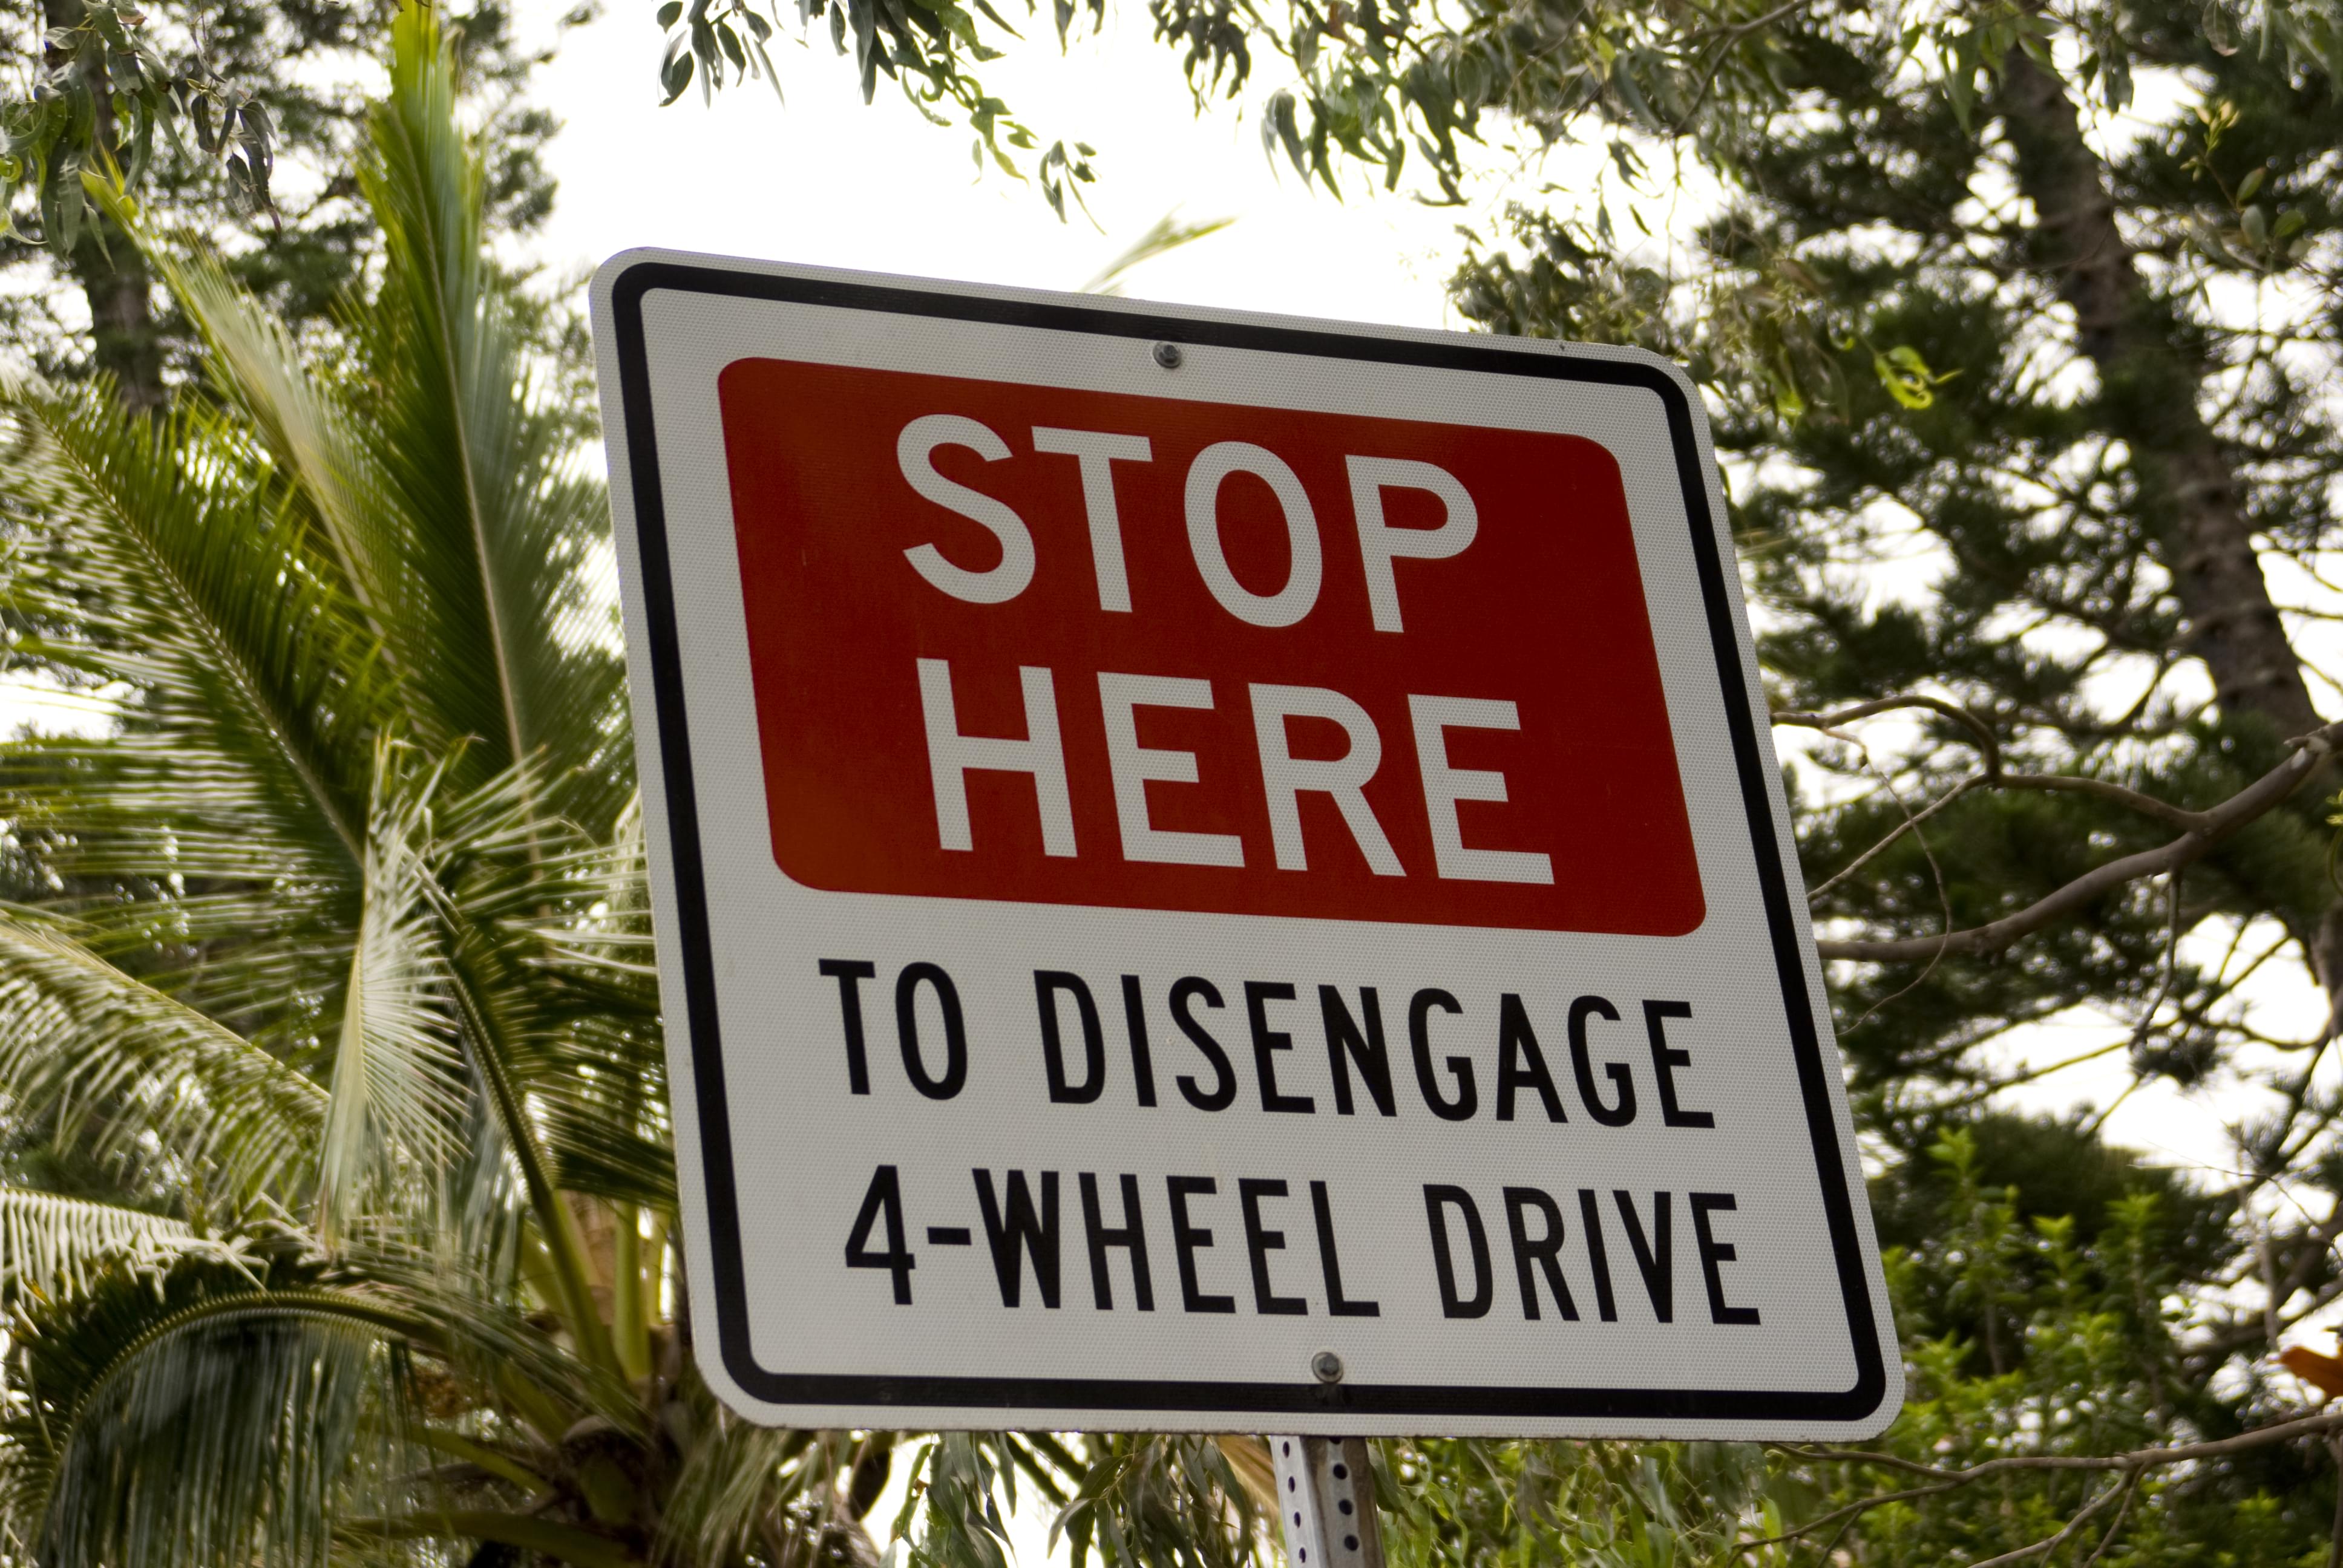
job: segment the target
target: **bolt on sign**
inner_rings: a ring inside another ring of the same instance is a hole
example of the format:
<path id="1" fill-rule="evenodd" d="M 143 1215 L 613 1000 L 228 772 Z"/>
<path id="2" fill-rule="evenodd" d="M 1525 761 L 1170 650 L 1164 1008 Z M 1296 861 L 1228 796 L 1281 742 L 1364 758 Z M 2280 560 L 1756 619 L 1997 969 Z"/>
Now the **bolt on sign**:
<path id="1" fill-rule="evenodd" d="M 1901 1397 L 1892 1331 L 1701 405 L 1685 378 L 1650 356 L 637 252 L 605 266 L 594 296 L 699 1350 L 708 1379 L 742 1413 L 787 1424 L 1823 1438 L 1876 1432 Z"/>

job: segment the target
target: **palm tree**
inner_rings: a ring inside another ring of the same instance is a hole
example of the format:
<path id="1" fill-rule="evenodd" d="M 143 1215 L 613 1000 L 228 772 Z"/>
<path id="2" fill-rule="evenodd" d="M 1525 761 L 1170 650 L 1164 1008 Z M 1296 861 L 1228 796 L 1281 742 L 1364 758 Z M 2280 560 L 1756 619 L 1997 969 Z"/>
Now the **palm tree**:
<path id="1" fill-rule="evenodd" d="M 721 1412 L 696 1377 L 671 1241 L 675 1189 L 621 666 L 612 618 L 605 498 L 521 352 L 508 297 L 481 250 L 481 162 L 457 130 L 455 73 L 430 11 L 410 5 L 394 24 L 390 95 L 375 111 L 362 185 L 382 234 L 381 274 L 329 345 L 303 348 L 206 260 L 142 239 L 205 339 L 208 386 L 156 417 L 128 414 L 106 389 L 0 386 L 0 601 L 14 662 L 76 684 L 111 714 L 102 738 L 32 737 L 0 750 L 0 1294 L 9 1333 L 0 1399 L 0 1540 L 9 1559 L 77 1567 L 359 1561 L 782 1563 L 873 1558 L 860 1519 L 883 1489 L 900 1435 L 761 1431 Z M 1024 1481 L 1062 1508 L 1073 1539 L 1125 1561 L 1232 1563 L 1252 1553 L 1257 1453 L 1239 1444 L 999 1435 L 929 1440 L 921 1448 L 922 1553 L 940 1563 L 1001 1563 L 999 1498 Z"/>

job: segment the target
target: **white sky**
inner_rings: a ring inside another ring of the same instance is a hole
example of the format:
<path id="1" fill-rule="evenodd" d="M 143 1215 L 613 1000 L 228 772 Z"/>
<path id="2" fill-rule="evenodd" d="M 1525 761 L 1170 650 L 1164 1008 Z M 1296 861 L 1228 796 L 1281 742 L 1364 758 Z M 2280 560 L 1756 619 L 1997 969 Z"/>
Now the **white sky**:
<path id="1" fill-rule="evenodd" d="M 572 34 L 540 82 L 538 96 L 568 123 L 551 152 L 561 196 L 539 254 L 553 265 L 592 265 L 628 246 L 651 245 L 1031 286 L 1078 288 L 1167 210 L 1242 219 L 1233 228 L 1153 263 L 1131 281 L 1131 292 L 1152 297 L 1418 326 L 1461 326 L 1447 310 L 1441 283 L 1462 255 L 1458 211 L 1350 191 L 1347 204 L 1305 193 L 1291 169 L 1272 170 L 1261 149 L 1255 120 L 1224 110 L 1197 118 L 1173 53 L 1151 42 L 1141 6 L 1115 6 L 1105 37 L 1078 41 L 1066 57 L 1038 43 L 984 67 L 985 85 L 1010 102 L 1042 140 L 1089 141 L 1099 152 L 1090 201 L 1097 226 L 1076 214 L 1061 225 L 1031 186 L 971 166 L 969 132 L 928 125 L 883 76 L 874 106 L 862 106 L 850 62 L 832 55 L 825 33 L 811 48 L 773 40 L 788 106 L 759 84 L 730 86 L 703 109 L 696 85 L 674 106 L 659 109 L 654 75 L 662 41 L 647 2 L 617 0 L 606 16 Z M 548 26 L 562 0 L 522 0 L 532 25 Z M 1262 62 L 1261 85 L 1282 85 L 1273 61 Z"/>

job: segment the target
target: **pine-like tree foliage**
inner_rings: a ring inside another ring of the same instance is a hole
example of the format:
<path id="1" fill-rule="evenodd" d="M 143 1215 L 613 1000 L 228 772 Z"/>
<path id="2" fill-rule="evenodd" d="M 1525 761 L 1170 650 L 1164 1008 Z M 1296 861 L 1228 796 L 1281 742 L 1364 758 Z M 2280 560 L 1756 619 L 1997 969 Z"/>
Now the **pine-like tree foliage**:
<path id="1" fill-rule="evenodd" d="M 1980 718 L 1999 744 L 1992 759 L 1963 726 L 1924 713 L 1915 734 L 1821 748 L 1801 842 L 1825 937 L 1913 946 L 1837 976 L 1844 1043 L 1876 1131 L 1908 1154 L 1926 1148 L 1937 1119 L 1995 1081 L 1980 1048 L 2015 1026 L 2091 1008 L 2130 1024 L 2137 1069 L 2193 1085 L 2246 1060 L 2282 1087 L 2285 1111 L 2246 1137 L 2247 1187 L 2315 1178 L 2335 1100 L 2315 1076 L 2323 1032 L 2266 1041 L 2236 990 L 2258 963 L 2343 996 L 2325 816 L 2332 779 L 2217 844 L 2177 877 L 2120 887 L 2071 920 L 1987 953 L 1930 959 L 1926 938 L 1988 924 L 2126 851 L 2169 842 L 2177 822 L 2057 779 L 2104 779 L 2192 810 L 2227 798 L 2320 723 L 2318 611 L 2297 610 L 2331 549 L 2343 437 L 2336 424 L 2338 216 L 2328 200 L 2343 134 L 2343 100 L 2319 65 L 2281 46 L 2227 49 L 2191 4 L 2125 8 L 2104 38 L 2036 18 L 1957 95 L 1885 17 L 1849 12 L 1772 31 L 1777 103 L 1746 102 L 1695 151 L 1723 180 L 1724 198 L 1675 272 L 1647 266 L 1591 224 L 1523 212 L 1513 248 L 1489 247 L 1458 281 L 1466 310 L 1496 328 L 1643 341 L 1694 364 L 1715 391 L 1722 446 L 1735 462 L 1735 524 L 1769 626 L 1762 646 L 1778 709 L 1822 711 L 1901 692 L 1935 692 Z M 2158 117 L 2113 115 L 2129 72 L 2176 97 Z M 2315 1261 L 2283 1311 L 2290 1319 L 2331 1300 L 2337 1277 Z M 1857 868 L 1856 859 L 1955 790 L 1935 816 Z M 1993 769 L 2048 779 L 1997 788 Z M 2188 950 L 2167 964 L 2176 921 Z"/>
<path id="2" fill-rule="evenodd" d="M 147 226 L 202 233 L 236 279 L 298 330 L 325 327 L 380 237 L 348 173 L 367 136 L 369 95 L 361 87 L 390 10 L 367 4 L 214 0 L 135 5 L 126 0 L 31 0 L 0 10 L 0 340 L 45 374 L 70 378 L 102 370 L 133 407 L 152 411 L 192 368 L 196 339 L 137 245 L 103 212 L 83 180 L 120 181 L 141 206 Z M 491 1 L 446 15 L 478 114 L 488 120 L 486 221 L 504 233 L 528 233 L 549 212 L 553 186 L 539 159 L 557 122 L 522 96 L 528 74 L 548 56 L 522 45 L 512 7 Z M 530 322 L 541 337 L 567 330 L 567 318 Z"/>
<path id="3" fill-rule="evenodd" d="M 1459 190 L 1472 136 L 1587 143 L 1610 154 L 1603 186 L 1554 192 L 1476 241 L 1453 290 L 1465 317 L 1492 331 L 1640 345 L 1689 366 L 1710 397 L 1774 706 L 1811 735 L 1792 763 L 1801 843 L 1893 1265 L 1913 1397 L 1876 1462 L 1598 1446 L 1393 1444 L 1398 1554 L 1438 1561 L 2020 1562 L 2279 1563 L 2327 1557 L 2337 1464 L 2314 1431 L 2267 1444 L 2251 1434 L 2300 1414 L 2306 1390 L 2266 1358 L 2343 1293 L 2331 1243 L 2343 1221 L 2332 1017 L 2343 993 L 2343 930 L 2330 856 L 2338 775 L 2320 730 L 2343 678 L 2326 632 L 2343 469 L 2343 14 L 2328 0 L 2141 0 L 2108 6 L 1587 3 L 1254 6 L 1246 0 L 1157 0 L 1158 31 L 1184 44 L 1198 85 L 1242 80 L 1272 48 L 1295 74 L 1271 103 L 1263 137 L 1305 175 L 1338 186 L 1361 163 L 1394 181 L 1412 159 Z M 2055 1123 L 1996 1111 L 2013 1031 L 2079 1022 L 2077 1052 L 2127 1057 L 2137 1079 L 2251 1097 L 2233 1172 L 2179 1181 L 2101 1142 L 2097 1112 Z M 2180 1472 L 2154 1460 L 1950 1476 L 1971 1463 L 2156 1450 L 2236 1437 Z M 2278 766 L 2298 784 L 2286 803 L 2233 829 L 2200 816 Z M 1684 228 L 1644 237 L 1615 195 L 1674 183 Z M 2177 843 L 2149 876 L 2105 871 Z M 1936 704 L 1827 718 L 1887 698 Z M 2026 912 L 2095 875 L 2048 920 Z"/>

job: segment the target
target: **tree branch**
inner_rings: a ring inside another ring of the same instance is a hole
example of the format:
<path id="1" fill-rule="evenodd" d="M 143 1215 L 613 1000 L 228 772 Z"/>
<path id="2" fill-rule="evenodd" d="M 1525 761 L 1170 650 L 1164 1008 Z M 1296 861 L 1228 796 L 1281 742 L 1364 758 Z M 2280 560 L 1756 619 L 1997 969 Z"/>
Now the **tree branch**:
<path id="1" fill-rule="evenodd" d="M 2192 811 L 2107 780 L 2083 776 L 2063 775 L 2005 774 L 1989 781 L 2002 788 L 2084 794 L 2109 801 L 2185 831 L 2199 830 L 2208 825 L 2207 813 Z"/>
<path id="2" fill-rule="evenodd" d="M 2094 869 L 2023 910 L 1986 924 L 1941 936 L 1890 940 L 1824 940 L 1816 944 L 1822 958 L 1875 962 L 1893 962 L 1996 951 L 2140 878 L 2176 871 L 2201 859 L 2225 839 L 2284 802 L 2343 742 L 2343 722 L 2325 726 L 2290 742 L 2290 756 L 2251 785 L 2199 816 L 2201 823 L 2166 845 L 2122 858 Z"/>
<path id="3" fill-rule="evenodd" d="M 488 1511 L 423 1512 L 403 1516 L 350 1519 L 336 1529 L 337 1537 L 353 1543 L 443 1541 L 453 1538 L 491 1542 L 551 1558 L 576 1568 L 639 1568 L 639 1560 L 618 1543 L 573 1525 L 517 1513 Z"/>
<path id="4" fill-rule="evenodd" d="M 2111 1486 L 2097 1498 L 2074 1515 L 2064 1527 L 2054 1535 L 2028 1545 L 1973 1563 L 1970 1568 L 2000 1568 L 2054 1552 L 2078 1533 L 2087 1523 L 2118 1495 L 2128 1495 L 2129 1481 L 2137 1477 L 2136 1470 L 2124 1484 Z"/>
<path id="5" fill-rule="evenodd" d="M 2343 1411 L 2339 1409 L 2256 1429 L 2222 1439 L 2139 1450 L 2114 1455 L 2013 1455 L 1959 1469 L 1940 1468 L 1889 1453 L 1775 1444 L 1783 1452 L 1808 1461 L 1870 1464 L 1960 1487 L 1998 1473 L 2031 1470 L 2116 1471 L 2149 1469 L 2227 1456 L 2278 1443 L 2343 1431 Z"/>
<path id="6" fill-rule="evenodd" d="M 1927 709 L 1952 719 L 1974 736 L 1984 756 L 1988 776 L 1998 779 L 2002 769 L 1999 743 L 1993 730 L 1982 719 L 1950 702 L 1923 694 L 1903 694 L 1876 699 L 1821 714 L 1801 711 L 1779 712 L 1770 716 L 1775 724 L 1826 730 L 1838 725 L 1888 711 L 1913 709 Z"/>

